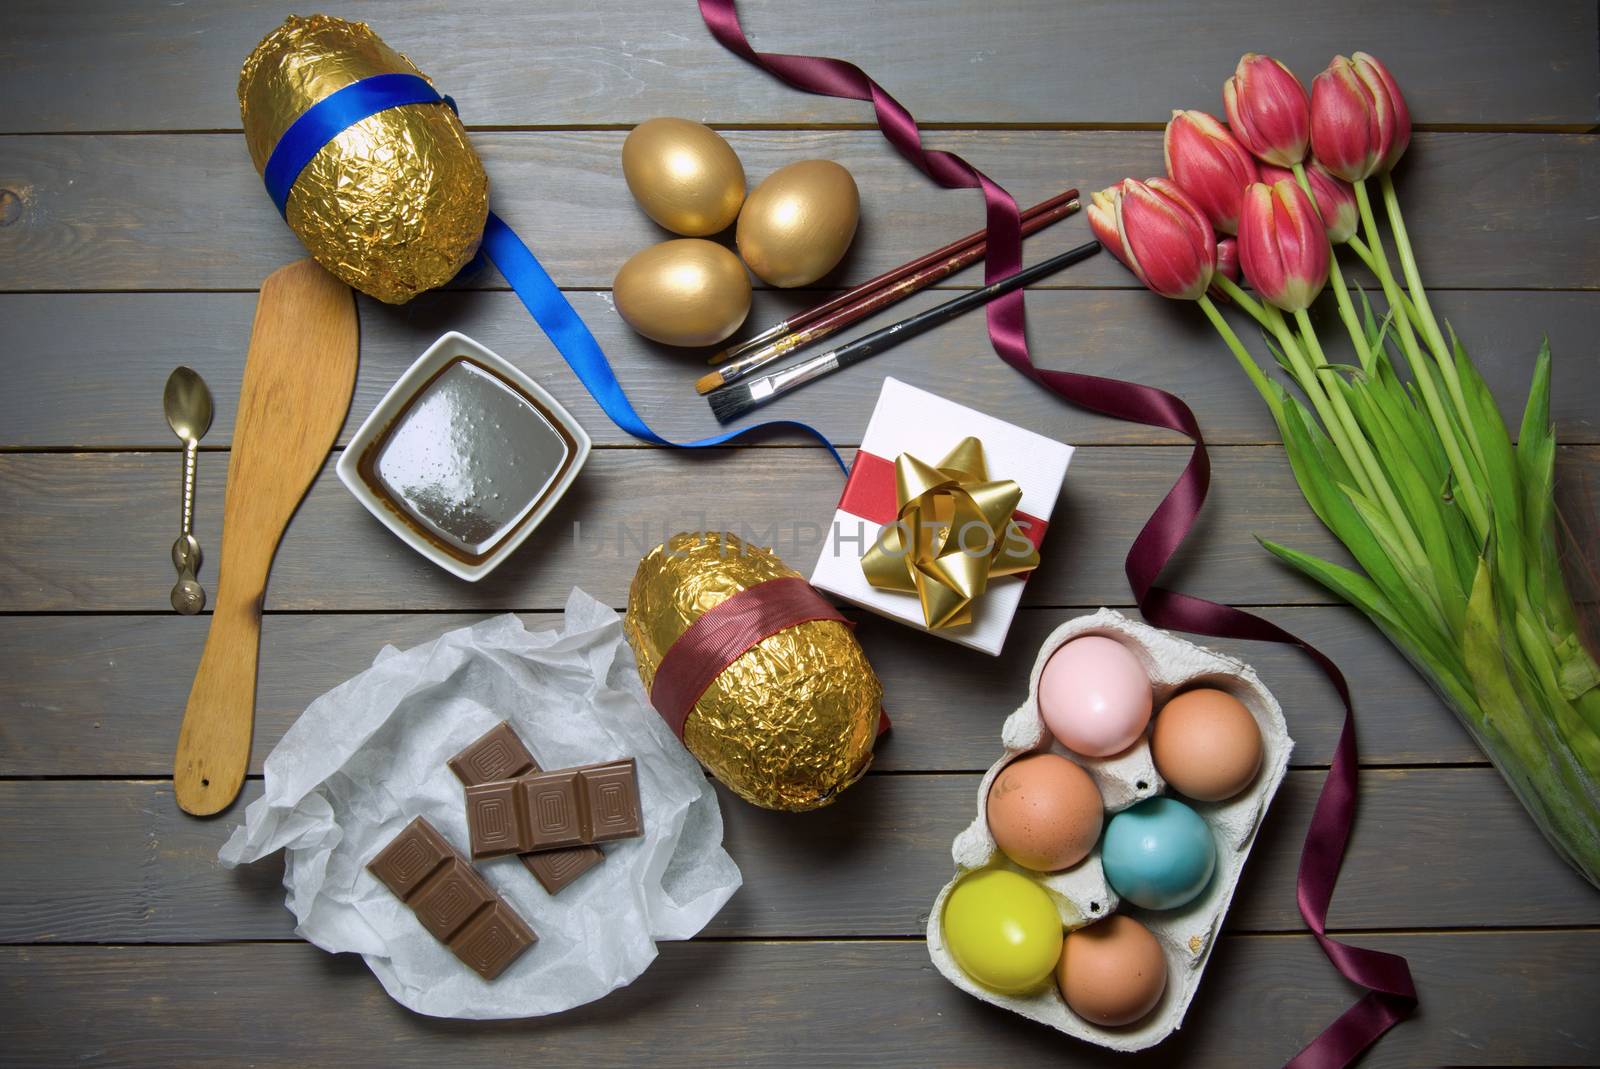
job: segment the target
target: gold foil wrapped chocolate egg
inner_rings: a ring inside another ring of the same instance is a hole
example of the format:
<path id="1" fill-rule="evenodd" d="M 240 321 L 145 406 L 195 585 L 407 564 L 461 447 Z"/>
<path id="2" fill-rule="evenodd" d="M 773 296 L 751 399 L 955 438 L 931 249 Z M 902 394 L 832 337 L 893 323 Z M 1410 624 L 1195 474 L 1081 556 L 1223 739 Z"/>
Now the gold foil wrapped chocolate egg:
<path id="1" fill-rule="evenodd" d="M 297 178 L 287 201 L 286 221 L 318 262 L 347 284 L 388 303 L 399 303 L 450 280 L 474 257 L 486 221 L 489 181 L 456 113 L 443 103 L 403 105 L 374 114 L 345 129 L 319 151 Z M 383 73 L 422 74 L 406 57 L 388 47 L 363 23 L 315 15 L 289 18 L 264 38 L 243 64 L 238 89 L 243 125 L 253 164 L 261 172 L 283 132 L 314 103 L 359 80 Z"/>
<path id="2" fill-rule="evenodd" d="M 796 287 L 814 282 L 836 266 L 853 240 L 859 218 L 859 191 L 848 170 L 829 160 L 805 160 L 783 167 L 768 177 L 749 195 L 739 218 L 736 234 L 741 257 L 756 275 L 775 287 Z"/>
<path id="3" fill-rule="evenodd" d="M 632 194 L 649 217 L 664 228 L 684 236 L 703 237 L 718 233 L 734 222 L 744 201 L 746 188 L 743 167 L 730 145 L 716 132 L 700 123 L 678 118 L 654 118 L 640 124 L 629 133 L 622 150 L 623 173 Z"/>
<path id="4" fill-rule="evenodd" d="M 685 720 L 684 745 L 720 780 L 746 801 L 770 809 L 800 811 L 824 806 L 864 774 L 871 762 L 883 690 L 849 627 L 835 620 L 806 621 L 766 638 L 729 665 L 705 691 Z M 732 595 L 766 581 L 798 575 L 773 554 L 727 533 L 677 534 L 642 558 L 631 586 L 623 627 L 638 661 L 641 680 L 648 692 L 664 654 L 696 619 Z"/>
<path id="5" fill-rule="evenodd" d="M 627 261 L 614 277 L 613 294 L 617 311 L 634 330 L 648 338 L 675 346 L 704 346 L 723 341 L 741 326 L 751 307 L 751 285 L 743 264 L 724 246 L 702 239 L 675 239 L 642 250 Z"/>

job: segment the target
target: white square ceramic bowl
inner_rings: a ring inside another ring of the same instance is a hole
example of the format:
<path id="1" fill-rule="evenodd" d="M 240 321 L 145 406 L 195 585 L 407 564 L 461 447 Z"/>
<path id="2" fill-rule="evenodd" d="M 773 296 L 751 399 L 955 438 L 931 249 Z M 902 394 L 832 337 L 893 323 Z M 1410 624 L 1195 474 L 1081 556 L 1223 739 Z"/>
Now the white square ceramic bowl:
<path id="1" fill-rule="evenodd" d="M 454 330 L 437 339 L 394 384 L 357 431 L 337 462 L 336 471 L 343 484 L 374 516 L 405 543 L 438 566 L 463 579 L 475 582 L 490 573 L 525 541 L 567 491 L 587 459 L 592 443 L 583 429 L 552 396 L 527 375 L 489 349 Z M 415 395 L 451 361 L 464 356 L 484 366 L 535 400 L 572 442 L 571 462 L 548 483 L 537 506 L 481 560 L 468 562 L 455 557 L 403 520 L 358 472 L 362 457 L 385 433 Z"/>

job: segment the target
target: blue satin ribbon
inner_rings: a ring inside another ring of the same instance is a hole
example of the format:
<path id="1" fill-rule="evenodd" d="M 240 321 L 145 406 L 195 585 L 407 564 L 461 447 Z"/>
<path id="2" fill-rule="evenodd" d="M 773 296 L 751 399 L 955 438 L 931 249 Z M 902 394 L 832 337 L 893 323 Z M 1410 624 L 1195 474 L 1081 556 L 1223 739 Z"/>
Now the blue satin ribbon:
<path id="1" fill-rule="evenodd" d="M 696 448 L 720 445 L 754 431 L 769 429 L 794 429 L 814 437 L 825 446 L 842 471 L 849 468 L 825 434 L 805 423 L 788 420 L 768 421 L 689 442 L 671 442 L 652 431 L 634 409 L 592 333 L 527 246 L 503 220 L 490 211 L 482 239 L 482 251 L 495 264 L 540 327 L 608 417 L 619 427 L 642 440 L 669 447 Z M 285 214 L 288 197 L 300 173 L 320 149 L 349 126 L 379 112 L 404 105 L 442 103 L 456 110 L 454 101 L 437 93 L 424 78 L 407 74 L 383 74 L 360 80 L 323 98 L 296 119 L 276 144 L 262 173 L 268 192 L 281 214 Z"/>
<path id="2" fill-rule="evenodd" d="M 350 126 L 372 115 L 391 108 L 411 104 L 445 102 L 455 111 L 454 102 L 440 95 L 426 80 L 416 75 L 393 73 L 369 77 L 351 84 L 322 99 L 295 120 L 277 142 L 262 173 L 270 196 L 281 214 L 285 214 L 289 194 L 300 173 L 326 144 Z"/>

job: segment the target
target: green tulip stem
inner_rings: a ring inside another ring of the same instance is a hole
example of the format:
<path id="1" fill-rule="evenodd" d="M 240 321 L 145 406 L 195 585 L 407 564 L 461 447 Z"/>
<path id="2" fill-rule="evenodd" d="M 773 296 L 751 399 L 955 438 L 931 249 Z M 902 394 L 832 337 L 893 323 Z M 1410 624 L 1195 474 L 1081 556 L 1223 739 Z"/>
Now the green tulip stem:
<path id="1" fill-rule="evenodd" d="M 1276 306 L 1267 305 L 1268 327 L 1273 333 L 1293 370 L 1294 377 L 1314 407 L 1323 425 L 1357 482 L 1362 493 L 1369 499 L 1375 499 L 1377 495 L 1370 476 L 1360 460 L 1345 426 L 1335 413 L 1328 392 L 1301 345 L 1290 330 L 1282 313 Z"/>
<path id="2" fill-rule="evenodd" d="M 1467 464 L 1454 428 L 1443 406 L 1428 366 L 1430 362 L 1422 353 L 1407 316 L 1399 313 L 1392 320 L 1398 326 L 1401 343 L 1460 488 L 1460 499 L 1479 543 L 1487 538 L 1491 529 L 1486 507 L 1472 470 Z M 1373 257 L 1373 266 L 1391 308 L 1400 308 L 1401 292 L 1390 269 L 1364 180 L 1357 180 L 1354 185 L 1360 214 Z"/>
<path id="3" fill-rule="evenodd" d="M 1237 305 L 1277 338 L 1292 366 L 1294 377 L 1313 405 L 1364 494 L 1378 497 L 1398 529 L 1410 535 L 1410 524 L 1397 502 L 1351 412 L 1343 395 L 1337 388 L 1325 389 L 1320 375 L 1295 341 L 1278 309 L 1258 302 L 1226 276 L 1216 275 L 1212 282 Z M 1310 341 L 1317 366 L 1326 367 L 1327 363 L 1307 317 L 1301 328 Z M 1252 359 L 1250 366 L 1260 373 Z"/>
<path id="4" fill-rule="evenodd" d="M 1281 426 L 1282 420 L 1281 403 L 1273 387 L 1242 342 L 1208 296 L 1202 295 L 1197 302 L 1268 406 L 1276 423 Z"/>
<path id="5" fill-rule="evenodd" d="M 1236 283 L 1220 273 L 1213 276 L 1213 285 L 1217 287 L 1242 310 L 1246 312 L 1265 329 L 1271 330 L 1271 324 L 1261 303 L 1253 298 Z"/>
<path id="6" fill-rule="evenodd" d="M 1373 355 L 1369 352 L 1365 334 L 1352 302 L 1335 252 L 1330 248 L 1330 277 L 1340 317 L 1352 341 L 1357 358 L 1363 369 L 1370 369 Z M 1293 171 L 1298 183 L 1320 215 L 1320 211 L 1302 162 L 1296 162 L 1293 166 Z"/>
<path id="7" fill-rule="evenodd" d="M 1386 172 L 1381 177 L 1380 186 L 1388 218 L 1407 286 L 1422 321 L 1423 332 L 1440 365 L 1445 383 L 1468 441 L 1479 464 L 1483 464 L 1483 450 L 1473 431 L 1473 424 L 1456 367 L 1453 349 L 1447 343 L 1431 308 L 1404 222 L 1395 188 L 1390 173 Z"/>
<path id="8" fill-rule="evenodd" d="M 1360 460 L 1377 492 L 1378 499 L 1417 563 L 1425 564 L 1428 558 L 1386 475 L 1359 425 L 1339 383 L 1328 385 L 1329 395 Z M 1309 317 L 1305 310 L 1297 310 L 1294 314 L 1300 333 L 1319 376 L 1329 366 Z"/>
<path id="9" fill-rule="evenodd" d="M 1353 235 L 1348 240 L 1346 245 L 1369 270 L 1376 276 L 1377 271 L 1371 251 L 1359 236 Z M 1403 307 L 1415 330 L 1422 330 L 1422 320 L 1416 306 L 1408 295 L 1402 292 L 1401 296 Z"/>

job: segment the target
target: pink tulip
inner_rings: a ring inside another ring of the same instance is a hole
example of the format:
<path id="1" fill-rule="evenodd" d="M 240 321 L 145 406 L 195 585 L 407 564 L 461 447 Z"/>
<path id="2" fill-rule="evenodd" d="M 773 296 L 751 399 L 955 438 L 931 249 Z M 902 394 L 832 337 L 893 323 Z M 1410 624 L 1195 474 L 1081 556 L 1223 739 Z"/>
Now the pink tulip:
<path id="1" fill-rule="evenodd" d="M 1238 246 L 1238 239 L 1230 237 L 1218 241 L 1216 248 L 1216 274 L 1226 277 L 1230 281 L 1238 282 L 1240 272 Z"/>
<path id="2" fill-rule="evenodd" d="M 1215 236 L 1203 212 L 1178 185 L 1164 178 L 1152 178 L 1142 182 L 1130 178 L 1092 195 L 1088 215 L 1095 236 L 1134 273 L 1141 283 L 1159 295 L 1175 299 L 1197 300 L 1205 294 L 1213 275 L 1216 257 Z"/>
<path id="3" fill-rule="evenodd" d="M 1208 295 L 1214 300 L 1224 303 L 1232 303 L 1231 299 L 1218 283 L 1219 279 L 1223 278 L 1236 283 L 1239 278 L 1239 264 L 1236 237 L 1218 239 L 1216 246 L 1216 264 L 1212 284 L 1208 289 Z"/>
<path id="4" fill-rule="evenodd" d="M 1392 116 L 1392 132 L 1378 169 L 1382 173 L 1393 169 L 1408 147 L 1412 131 L 1412 124 L 1409 110 L 1399 86 L 1384 64 L 1372 55 L 1359 51 L 1354 53 L 1352 59 L 1364 82 L 1372 88 L 1375 96 L 1386 95 Z"/>
<path id="5" fill-rule="evenodd" d="M 1120 195 L 1121 183 L 1091 193 L 1091 203 L 1086 210 L 1092 233 L 1102 245 L 1126 265 L 1129 260 L 1124 249 L 1116 217 L 1117 211 L 1116 202 Z"/>
<path id="6" fill-rule="evenodd" d="M 1353 188 L 1347 183 L 1326 172 L 1318 162 L 1306 167 L 1306 174 L 1314 196 L 1314 203 L 1325 226 L 1329 241 L 1335 245 L 1344 244 L 1356 233 L 1359 223 L 1359 211 Z M 1296 182 L 1292 171 L 1267 165 L 1260 167 L 1261 182 L 1272 185 L 1280 181 Z"/>
<path id="7" fill-rule="evenodd" d="M 1257 166 L 1251 155 L 1218 119 L 1199 110 L 1175 111 L 1166 128 L 1164 140 L 1165 160 L 1168 174 L 1198 205 L 1218 232 L 1236 234 L 1244 188 L 1257 180 Z"/>
<path id="8" fill-rule="evenodd" d="M 1329 273 L 1331 251 L 1324 227 L 1310 199 L 1292 179 L 1269 186 L 1262 182 L 1251 186 L 1246 192 L 1238 237 L 1240 262 L 1245 277 L 1261 298 L 1286 311 L 1295 312 L 1307 308 L 1324 287 Z"/>
<path id="9" fill-rule="evenodd" d="M 1305 158 L 1310 133 L 1311 106 L 1304 87 L 1286 66 L 1272 57 L 1247 52 L 1239 61 L 1234 74 L 1223 85 L 1224 110 L 1235 136 L 1260 159 L 1281 167 L 1291 167 Z"/>
<path id="10" fill-rule="evenodd" d="M 1353 183 L 1394 167 L 1410 142 L 1411 124 L 1408 108 L 1392 76 L 1375 57 L 1357 52 L 1353 60 L 1339 55 L 1313 80 L 1312 97 L 1311 142 L 1316 157 L 1332 175 Z"/>

